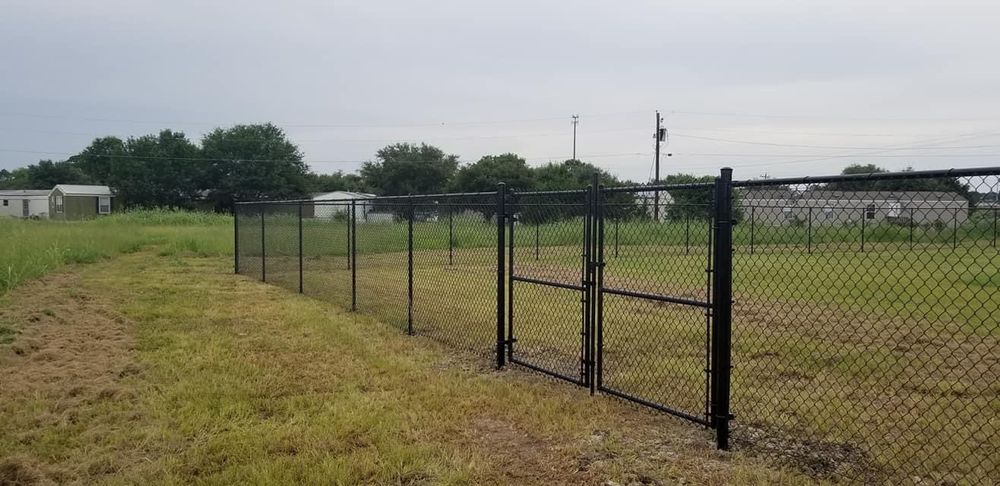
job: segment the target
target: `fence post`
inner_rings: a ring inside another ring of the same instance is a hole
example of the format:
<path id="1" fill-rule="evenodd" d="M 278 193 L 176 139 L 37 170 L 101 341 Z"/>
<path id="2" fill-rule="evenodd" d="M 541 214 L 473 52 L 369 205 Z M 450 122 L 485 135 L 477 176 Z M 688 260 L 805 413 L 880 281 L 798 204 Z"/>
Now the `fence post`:
<path id="1" fill-rule="evenodd" d="M 303 246 L 303 203 L 299 202 L 298 205 L 298 243 L 299 277 L 299 294 L 304 293 L 304 280 L 303 275 L 304 269 Z"/>
<path id="2" fill-rule="evenodd" d="M 515 229 L 518 209 L 516 192 L 511 188 L 506 191 L 506 198 L 504 204 L 504 209 L 507 220 L 507 246 L 506 263 L 508 276 L 513 276 L 515 271 L 515 248 L 516 244 Z M 507 329 L 506 338 L 506 344 L 507 362 L 513 362 L 513 347 L 516 341 L 514 330 L 514 280 L 507 277 L 506 312 Z"/>
<path id="3" fill-rule="evenodd" d="M 453 206 L 449 205 L 448 207 L 449 225 L 449 237 L 448 235 L 449 249 L 448 264 L 453 266 Z"/>
<path id="4" fill-rule="evenodd" d="M 413 238 L 414 209 L 412 194 L 408 198 L 408 221 L 407 225 L 408 265 L 408 294 L 407 317 L 407 332 L 410 336 L 414 334 L 413 327 Z"/>
<path id="5" fill-rule="evenodd" d="M 915 225 L 913 208 L 911 207 L 909 211 L 910 212 L 909 225 L 909 233 L 908 237 L 911 250 L 913 248 L 914 238 L 914 225 Z"/>
<path id="6" fill-rule="evenodd" d="M 755 206 L 751 206 L 750 229 L 750 254 L 754 254 L 755 248 Z"/>
<path id="7" fill-rule="evenodd" d="M 994 207 L 993 212 L 993 231 L 992 246 L 995 247 L 997 246 L 998 222 L 998 209 Z"/>
<path id="8" fill-rule="evenodd" d="M 495 215 L 497 227 L 497 251 L 496 274 L 496 361 L 497 369 L 502 369 L 505 364 L 505 356 L 504 352 L 505 342 L 504 322 L 505 302 L 505 237 L 506 229 L 505 224 L 506 212 L 506 185 L 501 182 L 497 186 Z M 511 223 L 513 225 L 513 215 L 510 215 Z"/>
<path id="9" fill-rule="evenodd" d="M 685 212 L 685 254 L 689 254 L 690 250 L 690 215 Z"/>
<path id="10" fill-rule="evenodd" d="M 265 239 L 265 216 L 264 209 L 266 205 L 261 205 L 260 217 L 261 229 L 261 278 L 262 282 L 266 282 L 266 262 Z"/>
<path id="11" fill-rule="evenodd" d="M 351 267 L 351 310 L 356 312 L 357 308 L 356 276 L 357 268 L 356 245 L 356 201 L 352 199 L 350 209 L 350 216 L 349 231 L 351 239 L 349 258 L 349 262 Z"/>
<path id="12" fill-rule="evenodd" d="M 955 209 L 953 217 L 953 250 L 957 249 L 958 233 L 958 209 Z"/>
<path id="13" fill-rule="evenodd" d="M 861 210 L 861 234 L 860 245 L 861 243 L 860 251 L 863 252 L 865 251 L 865 234 L 867 214 L 867 208 L 862 207 Z"/>
<path id="14" fill-rule="evenodd" d="M 347 223 L 347 230 L 346 234 L 347 238 L 347 267 L 349 271 L 352 267 L 352 255 L 351 250 L 353 242 L 352 241 L 352 225 L 350 219 Z M 350 207 L 345 208 L 348 218 L 353 218 L 354 201 L 352 199 Z M 315 214 L 315 205 L 314 207 L 314 216 Z"/>
<path id="15" fill-rule="evenodd" d="M 616 259 L 619 255 L 619 218 L 617 214 L 614 219 L 614 252 Z"/>
<path id="16" fill-rule="evenodd" d="M 239 206 L 234 203 L 233 211 L 234 223 L 234 274 L 240 274 L 240 265 L 239 258 L 240 254 L 239 241 L 240 241 L 239 234 Z"/>
<path id="17" fill-rule="evenodd" d="M 600 291 L 598 284 L 598 274 L 602 259 L 598 256 L 603 244 L 603 215 L 601 199 L 602 194 L 599 173 L 595 172 L 592 179 L 591 200 L 591 224 L 588 262 L 589 273 L 588 277 L 590 297 L 589 302 L 590 326 L 587 330 L 587 358 L 588 375 L 587 382 L 589 386 L 591 395 L 595 395 L 597 372 L 596 360 L 597 330 L 600 326 L 598 323 L 602 316 L 602 303 L 599 299 Z"/>
<path id="18" fill-rule="evenodd" d="M 541 221 L 536 222 L 535 229 L 535 236 L 534 240 L 535 244 L 535 261 L 539 261 L 540 257 L 540 227 Z"/>
<path id="19" fill-rule="evenodd" d="M 812 218 L 813 208 L 809 206 L 807 214 L 807 253 L 811 254 L 812 250 Z"/>
<path id="20" fill-rule="evenodd" d="M 732 184 L 732 168 L 723 168 L 715 184 L 715 231 L 714 264 L 712 288 L 711 403 L 711 423 L 716 432 L 717 449 L 728 450 L 730 411 L 731 347 L 732 285 L 732 210 L 731 206 Z"/>

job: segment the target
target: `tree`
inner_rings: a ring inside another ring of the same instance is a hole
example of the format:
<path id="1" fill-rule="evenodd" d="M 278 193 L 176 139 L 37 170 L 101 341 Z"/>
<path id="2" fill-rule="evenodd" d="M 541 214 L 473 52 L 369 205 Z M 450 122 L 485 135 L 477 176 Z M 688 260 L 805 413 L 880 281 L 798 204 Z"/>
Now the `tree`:
<path id="1" fill-rule="evenodd" d="M 484 156 L 474 163 L 461 167 L 457 172 L 451 185 L 451 190 L 457 192 L 481 192 L 496 191 L 498 182 L 504 182 L 508 188 L 524 191 L 533 189 L 535 185 L 535 175 L 531 168 L 527 166 L 526 161 L 513 153 L 508 153 L 500 155 L 490 155 Z"/>
<path id="2" fill-rule="evenodd" d="M 624 182 L 591 164 L 572 159 L 559 163 L 550 163 L 534 169 L 537 190 L 546 191 L 582 190 L 591 186 L 593 175 L 598 174 L 600 184 L 606 187 L 622 186 Z M 524 200 L 525 204 L 522 208 L 522 218 L 527 222 L 541 222 L 582 216 L 584 209 L 584 198 L 579 194 L 544 196 L 544 203 L 555 203 L 559 206 L 530 204 L 532 200 L 539 201 L 533 197 L 529 200 Z M 635 194 L 628 192 L 607 194 L 604 200 L 606 217 L 618 218 L 636 214 L 640 209 L 635 203 Z"/>
<path id="3" fill-rule="evenodd" d="M 110 185 L 113 178 L 112 174 L 113 168 L 117 166 L 116 162 L 120 161 L 127 157 L 125 142 L 117 137 L 110 136 L 94 139 L 91 144 L 80 153 L 68 159 L 76 164 L 86 175 L 95 181 Z"/>
<path id="4" fill-rule="evenodd" d="M 217 128 L 204 136 L 202 140 L 202 157 L 210 160 L 201 162 L 207 165 L 200 187 L 209 191 L 209 197 L 218 209 L 230 209 L 235 200 L 283 199 L 304 197 L 308 191 L 308 168 L 298 147 L 287 139 L 283 130 L 270 123 L 250 125 L 237 125 L 228 129 Z"/>
<path id="5" fill-rule="evenodd" d="M 177 207 L 190 207 L 193 200 L 198 197 L 199 187 L 202 179 L 200 173 L 205 168 L 199 160 L 199 149 L 187 139 L 184 133 L 163 129 L 158 135 L 148 135 L 136 138 L 129 138 L 125 144 L 127 157 L 114 161 L 108 183 L 116 188 L 116 194 L 125 204 L 152 207 L 158 206 Z"/>
<path id="6" fill-rule="evenodd" d="M 709 217 L 714 195 L 713 188 L 709 187 L 704 189 L 675 189 L 667 191 L 672 202 L 665 204 L 661 193 L 661 210 L 665 210 L 668 219 L 683 219 L 689 217 L 703 219 Z M 663 179 L 663 184 L 670 185 L 712 183 L 716 179 L 712 176 L 696 176 L 688 174 L 672 174 Z"/>
<path id="7" fill-rule="evenodd" d="M 363 192 L 367 190 L 361 176 L 356 174 L 339 171 L 332 174 L 319 174 L 309 173 L 309 192 L 325 192 L 342 191 Z"/>
<path id="8" fill-rule="evenodd" d="M 129 206 L 154 207 L 158 206 L 179 207 L 190 207 L 193 200 L 197 197 L 203 166 L 199 160 L 199 148 L 187 139 L 184 133 L 165 129 L 156 134 L 130 138 L 124 141 L 116 137 L 104 137 L 96 139 L 83 151 L 70 159 L 95 181 L 103 183 L 113 188 L 120 203 Z"/>
<path id="9" fill-rule="evenodd" d="M 405 143 L 399 143 L 381 148 L 376 155 L 377 160 L 364 163 L 360 171 L 364 183 L 379 194 L 388 195 L 395 195 L 441 193 L 445 191 L 458 166 L 457 155 L 447 155 L 439 148 L 425 144 L 416 145 Z"/>
<path id="10" fill-rule="evenodd" d="M 88 184 L 94 182 L 70 161 L 55 162 L 48 160 L 42 160 L 37 163 L 10 171 L 3 170 L 0 174 L 0 188 L 19 189 L 50 189 L 58 184 Z"/>

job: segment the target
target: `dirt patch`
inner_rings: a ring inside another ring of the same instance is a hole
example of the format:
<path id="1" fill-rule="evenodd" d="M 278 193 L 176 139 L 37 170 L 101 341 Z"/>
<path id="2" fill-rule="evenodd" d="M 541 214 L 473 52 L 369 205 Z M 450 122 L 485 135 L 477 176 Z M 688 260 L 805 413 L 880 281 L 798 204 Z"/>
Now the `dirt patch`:
<path id="1" fill-rule="evenodd" d="M 103 419 L 93 411 L 96 404 L 134 401 L 134 396 L 122 380 L 139 372 L 133 356 L 134 341 L 128 330 L 128 322 L 82 289 L 80 275 L 73 273 L 59 273 L 24 285 L 7 296 L 0 308 L 0 324 L 14 330 L 14 337 L 9 344 L 0 345 L 0 414 L 7 416 L 0 423 L 0 437 L 0 484 L 26 484 L 94 480 L 90 465 L 101 459 L 94 449 Z M 73 458 L 47 454 L 45 442 L 53 440 L 52 430 L 57 430 L 58 439 L 74 444 Z"/>
<path id="2" fill-rule="evenodd" d="M 865 484 L 880 483 L 886 479 L 885 473 L 870 456 L 866 451 L 853 444 L 808 439 L 804 439 L 802 434 L 788 434 L 767 427 L 743 426 L 738 428 L 733 438 L 735 447 L 748 451 L 751 455 L 764 458 L 770 462 L 804 471 L 813 478 L 824 479 L 851 478 Z"/>

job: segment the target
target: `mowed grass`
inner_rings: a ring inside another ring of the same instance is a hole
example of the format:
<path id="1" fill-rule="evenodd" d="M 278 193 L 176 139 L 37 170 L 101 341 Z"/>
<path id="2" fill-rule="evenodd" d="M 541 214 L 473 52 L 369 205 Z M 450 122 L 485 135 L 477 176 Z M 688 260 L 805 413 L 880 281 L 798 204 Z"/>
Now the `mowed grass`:
<path id="1" fill-rule="evenodd" d="M 0 300 L 0 321 L 12 324 L 20 334 L 0 351 L 0 482 L 11 483 L 206 484 L 600 484 L 604 483 L 797 484 L 807 480 L 792 472 L 771 469 L 750 456 L 714 452 L 708 433 L 615 400 L 589 397 L 573 387 L 560 387 L 536 375 L 514 371 L 494 372 L 480 360 L 457 357 L 429 340 L 407 337 L 373 318 L 345 312 L 342 308 L 231 274 L 230 263 L 221 259 L 143 251 L 58 273 L 15 289 Z"/>
<path id="2" fill-rule="evenodd" d="M 810 253 L 799 247 L 767 246 L 737 251 L 735 269 L 733 408 L 739 446 L 787 461 L 817 473 L 867 481 L 921 478 L 931 481 L 992 482 L 998 469 L 998 337 L 998 253 L 982 242 L 957 246 L 869 244 L 864 251 L 820 244 Z M 707 321 L 703 309 L 606 295 L 604 316 L 603 385 L 696 415 L 705 414 Z M 495 248 L 418 251 L 414 254 L 414 332 L 489 355 L 495 341 Z M 575 291 L 516 282 L 512 291 L 516 358 L 573 377 L 579 377 L 581 294 Z M 605 285 L 700 300 L 707 299 L 707 254 L 680 246 L 619 245 L 618 255 L 606 254 Z M 406 330 L 407 253 L 369 252 L 358 242 L 358 308 Z M 546 246 L 543 242 L 537 255 L 532 245 L 515 251 L 516 274 L 566 283 L 580 283 L 580 247 Z M 350 300 L 348 260 L 314 254 L 304 260 L 304 293 L 341 303 Z M 298 258 L 271 254 L 267 280 L 297 291 Z"/>

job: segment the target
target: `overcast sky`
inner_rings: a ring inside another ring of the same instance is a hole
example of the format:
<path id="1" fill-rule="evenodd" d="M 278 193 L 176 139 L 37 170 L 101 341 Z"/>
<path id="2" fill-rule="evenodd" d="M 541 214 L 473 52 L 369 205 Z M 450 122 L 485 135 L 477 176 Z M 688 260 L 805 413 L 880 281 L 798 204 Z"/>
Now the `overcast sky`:
<path id="1" fill-rule="evenodd" d="M 737 178 L 835 173 L 851 162 L 873 162 L 891 169 L 1000 165 L 1000 2 L 844 1 L 819 2 L 595 1 L 257 1 L 25 0 L 0 3 L 0 169 L 22 166 L 42 158 L 63 159 L 101 135 L 136 136 L 167 128 L 182 130 L 195 140 L 214 126 L 271 120 L 285 128 L 316 172 L 353 171 L 383 145 L 396 141 L 427 141 L 472 162 L 485 154 L 517 152 L 534 165 L 570 157 L 572 146 L 571 114 L 579 113 L 578 157 L 637 182 L 651 178 L 654 110 L 662 110 L 670 136 L 662 171 L 713 174 L 723 165 L 734 166 Z"/>

